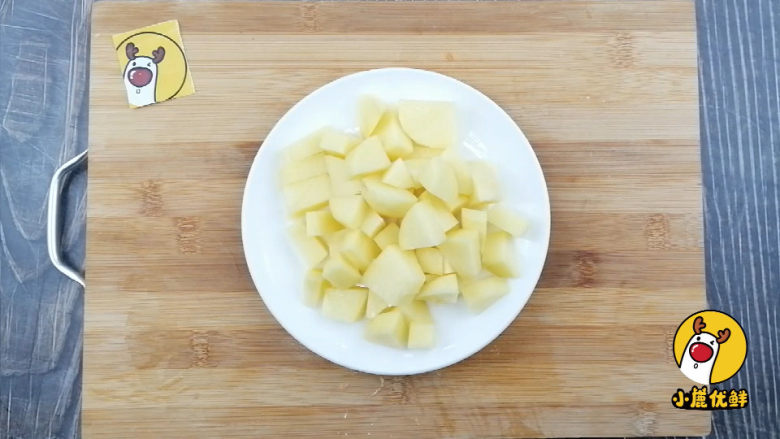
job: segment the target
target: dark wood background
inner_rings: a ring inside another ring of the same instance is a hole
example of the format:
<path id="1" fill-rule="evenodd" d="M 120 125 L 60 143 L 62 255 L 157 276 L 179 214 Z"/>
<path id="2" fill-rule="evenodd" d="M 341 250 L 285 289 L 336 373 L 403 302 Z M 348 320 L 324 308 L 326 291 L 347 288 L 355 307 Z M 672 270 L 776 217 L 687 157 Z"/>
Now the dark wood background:
<path id="1" fill-rule="evenodd" d="M 46 200 L 49 180 L 55 168 L 83 149 L 86 143 L 88 47 L 90 0 L 0 0 L 0 438 L 70 438 L 79 436 L 83 294 L 79 286 L 58 273 L 49 263 L 46 247 Z M 780 286 L 780 89 L 780 0 L 697 0 L 699 42 L 701 130 L 706 240 L 707 292 L 710 307 L 730 313 L 743 324 L 750 343 L 745 367 L 727 384 L 750 391 L 749 408 L 713 414 L 713 436 L 727 438 L 780 437 L 780 413 L 778 409 L 780 351 L 778 317 Z M 83 173 L 75 177 L 66 198 L 67 211 L 63 240 L 69 259 L 80 266 L 84 256 L 85 179 Z"/>

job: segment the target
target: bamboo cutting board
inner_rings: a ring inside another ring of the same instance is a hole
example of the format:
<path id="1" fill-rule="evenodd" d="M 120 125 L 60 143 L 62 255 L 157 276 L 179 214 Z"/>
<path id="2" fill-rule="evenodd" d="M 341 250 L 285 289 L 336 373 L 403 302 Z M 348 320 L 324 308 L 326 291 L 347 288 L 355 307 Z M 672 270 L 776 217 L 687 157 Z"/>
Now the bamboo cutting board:
<path id="1" fill-rule="evenodd" d="M 674 409 L 669 399 L 676 389 L 692 385 L 677 369 L 670 349 L 674 331 L 683 318 L 705 306 L 694 9 L 690 1 L 548 1 L 512 3 L 363 3 L 97 2 L 92 27 L 87 281 L 84 346 L 83 431 L 84 437 L 175 438 L 334 436 L 455 437 L 701 435 L 710 431 L 709 414 Z M 497 340 L 471 358 L 441 371 L 410 377 L 380 377 L 349 371 L 319 358 L 294 341 L 270 316 L 252 285 L 243 258 L 239 226 L 242 191 L 249 166 L 265 134 L 290 106 L 320 85 L 353 71 L 390 66 L 407 66 L 440 71 L 477 87 L 509 112 L 526 133 L 541 161 L 549 186 L 553 218 L 550 254 L 538 287 L 518 319 Z M 179 20 L 197 92 L 192 96 L 140 109 L 128 110 L 110 35 L 174 18 Z"/>

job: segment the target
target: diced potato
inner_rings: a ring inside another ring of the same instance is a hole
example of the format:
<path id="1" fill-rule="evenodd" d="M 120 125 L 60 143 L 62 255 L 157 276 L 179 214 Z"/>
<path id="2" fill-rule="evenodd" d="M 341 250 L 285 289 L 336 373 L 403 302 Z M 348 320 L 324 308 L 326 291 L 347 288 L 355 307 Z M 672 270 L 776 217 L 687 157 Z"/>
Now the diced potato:
<path id="1" fill-rule="evenodd" d="M 422 188 L 422 184 L 420 182 L 420 176 L 422 172 L 423 168 L 427 162 L 427 159 L 406 159 L 405 164 L 409 173 L 412 178 L 413 184 L 414 189 Z"/>
<path id="2" fill-rule="evenodd" d="M 461 292 L 467 305 L 472 311 L 477 312 L 481 311 L 509 292 L 509 285 L 507 279 L 496 277 L 489 277 L 478 279 L 464 279 L 460 284 Z"/>
<path id="3" fill-rule="evenodd" d="M 397 224 L 393 223 L 390 223 L 373 238 L 382 251 L 389 245 L 397 245 L 398 243 L 399 228 Z"/>
<path id="4" fill-rule="evenodd" d="M 325 209 L 322 210 L 312 211 L 305 213 L 306 231 L 308 236 L 324 236 L 341 229 L 342 227 L 332 216 L 329 210 Z"/>
<path id="5" fill-rule="evenodd" d="M 398 307 L 406 318 L 411 321 L 426 322 L 433 322 L 428 305 L 425 301 L 419 300 L 413 300 L 409 302 L 401 304 Z"/>
<path id="6" fill-rule="evenodd" d="M 418 198 L 421 202 L 429 203 L 435 209 L 437 218 L 444 229 L 446 231 L 450 230 L 458 224 L 458 220 L 450 211 L 442 201 L 425 190 Z"/>
<path id="7" fill-rule="evenodd" d="M 281 175 L 282 183 L 285 184 L 290 184 L 299 181 L 305 180 L 326 173 L 325 159 L 324 161 L 325 154 L 321 153 L 309 156 L 299 161 L 286 164 L 282 167 Z"/>
<path id="8" fill-rule="evenodd" d="M 452 212 L 454 212 L 461 208 L 465 206 L 469 203 L 470 199 L 468 196 L 463 195 L 459 195 L 457 199 L 454 203 L 447 204 L 446 207 Z"/>
<path id="9" fill-rule="evenodd" d="M 373 292 L 377 294 L 389 305 L 397 305 L 413 298 L 419 291 L 425 280 L 424 274 L 418 263 L 414 253 L 409 251 L 402 251 L 397 245 L 388 245 L 380 254 L 367 268 L 362 278 L 362 284 L 368 287 Z"/>
<path id="10" fill-rule="evenodd" d="M 430 348 L 435 345 L 435 328 L 433 323 L 415 321 L 409 323 L 408 332 L 408 340 L 407 347 L 411 349 L 421 349 Z"/>
<path id="11" fill-rule="evenodd" d="M 389 307 L 385 301 L 375 293 L 369 291 L 367 303 L 366 308 L 366 318 L 371 319 Z"/>
<path id="12" fill-rule="evenodd" d="M 489 222 L 488 221 L 487 228 L 487 234 L 494 233 L 503 232 L 504 230 L 500 228 Z M 487 210 L 484 211 L 487 213 Z"/>
<path id="13" fill-rule="evenodd" d="M 375 133 L 379 135 L 387 155 L 393 160 L 407 155 L 413 151 L 413 143 L 402 129 L 399 123 L 395 112 L 387 111 L 375 129 Z"/>
<path id="14" fill-rule="evenodd" d="M 374 258 L 379 254 L 380 250 L 373 240 L 359 230 L 350 230 L 344 235 L 339 249 L 341 253 L 351 265 L 361 271 L 365 269 Z"/>
<path id="15" fill-rule="evenodd" d="M 419 159 L 428 160 L 435 157 L 441 156 L 444 149 L 431 148 L 422 146 L 415 146 L 412 152 L 404 157 L 407 159 Z"/>
<path id="16" fill-rule="evenodd" d="M 482 259 L 484 267 L 489 271 L 498 276 L 503 277 L 517 277 L 519 273 L 517 257 L 515 251 L 513 237 L 504 232 L 499 232 L 486 235 L 484 248 L 482 252 Z"/>
<path id="17" fill-rule="evenodd" d="M 524 235 L 528 228 L 528 222 L 515 211 L 508 207 L 500 204 L 495 204 L 488 211 L 488 222 L 516 237 Z"/>
<path id="18" fill-rule="evenodd" d="M 415 300 L 409 303 L 400 305 L 399 308 L 409 322 L 409 335 L 407 347 L 412 348 L 428 348 L 433 346 L 435 333 L 433 320 L 426 302 L 418 300 Z"/>
<path id="19" fill-rule="evenodd" d="M 457 273 L 462 276 L 472 277 L 478 275 L 482 268 L 480 249 L 479 236 L 478 232 L 474 230 L 457 229 L 448 233 L 446 239 L 440 246 L 443 255 Z"/>
<path id="20" fill-rule="evenodd" d="M 404 250 L 409 250 L 426 247 L 432 247 L 441 244 L 445 238 L 445 231 L 437 216 L 436 210 L 427 202 L 419 202 L 412 206 L 404 217 L 401 222 L 399 233 L 399 247 Z"/>
<path id="21" fill-rule="evenodd" d="M 325 289 L 327 285 L 322 276 L 322 270 L 309 270 L 304 277 L 304 289 L 303 300 L 305 305 L 312 307 L 316 307 L 320 304 Z"/>
<path id="22" fill-rule="evenodd" d="M 287 210 L 293 215 L 316 209 L 323 206 L 327 203 L 330 196 L 330 182 L 327 175 L 321 175 L 315 177 L 290 184 L 283 187 L 283 192 L 286 202 Z"/>
<path id="23" fill-rule="evenodd" d="M 363 318 L 366 306 L 368 291 L 364 288 L 356 288 L 340 289 L 332 288 L 325 291 L 322 303 L 322 314 L 337 321 L 348 322 L 355 322 Z"/>
<path id="24" fill-rule="evenodd" d="M 484 245 L 485 237 L 487 233 L 487 212 L 480 210 L 461 208 L 461 227 L 465 230 L 476 230 L 479 234 L 480 240 L 480 244 Z"/>
<path id="25" fill-rule="evenodd" d="M 284 150 L 284 160 L 287 164 L 300 161 L 310 156 L 321 152 L 320 145 L 321 131 L 317 131 L 295 142 Z"/>
<path id="26" fill-rule="evenodd" d="M 399 218 L 403 217 L 409 209 L 417 200 L 415 196 L 409 191 L 401 189 L 373 180 L 364 180 L 364 188 L 363 195 L 367 203 L 377 212 L 382 215 Z"/>
<path id="27" fill-rule="evenodd" d="M 375 316 L 366 326 L 366 338 L 378 343 L 395 347 L 404 347 L 407 345 L 408 333 L 408 324 L 402 312 L 397 308 L 392 308 Z"/>
<path id="28" fill-rule="evenodd" d="M 472 165 L 472 174 L 473 188 L 472 201 L 475 203 L 481 203 L 497 201 L 499 194 L 498 184 L 497 180 L 496 173 L 492 166 L 484 162 L 474 162 Z"/>
<path id="29" fill-rule="evenodd" d="M 345 160 L 349 171 L 352 176 L 359 176 L 381 171 L 390 167 L 391 162 L 383 148 L 380 139 L 375 135 L 364 140 L 356 147 L 348 153 Z"/>
<path id="30" fill-rule="evenodd" d="M 340 253 L 342 244 L 345 236 L 352 229 L 342 229 L 326 235 L 322 237 L 327 245 L 329 254 L 336 254 Z"/>
<path id="31" fill-rule="evenodd" d="M 454 171 L 458 186 L 458 190 L 460 194 L 468 196 L 473 195 L 473 185 L 472 174 L 467 163 L 455 155 L 451 154 L 446 157 L 445 159 L 450 165 Z"/>
<path id="32" fill-rule="evenodd" d="M 303 282 L 303 302 L 309 306 L 321 306 L 323 314 L 346 323 L 368 318 L 365 335 L 370 340 L 396 347 L 431 348 L 436 340 L 436 332 L 428 304 L 457 302 L 461 294 L 470 310 L 481 311 L 509 292 L 508 278 L 519 275 L 518 260 L 514 250 L 515 238 L 527 232 L 528 224 L 520 214 L 499 202 L 498 174 L 488 162 L 467 162 L 458 154 L 455 108 L 448 102 L 402 101 L 396 112 L 374 97 L 366 96 L 359 100 L 357 111 L 361 137 L 327 127 L 303 139 L 283 150 L 280 177 L 288 215 L 296 222 L 290 229 L 291 238 L 307 269 Z"/>
<path id="33" fill-rule="evenodd" d="M 425 189 L 433 195 L 445 202 L 447 204 L 454 204 L 458 202 L 458 191 L 457 180 L 454 172 L 447 162 L 440 158 L 432 158 L 423 167 L 419 176 L 420 182 Z"/>
<path id="34" fill-rule="evenodd" d="M 290 235 L 293 242 L 299 255 L 307 267 L 316 267 L 327 257 L 328 253 L 322 242 L 317 237 L 311 237 L 307 235 L 304 226 L 300 224 L 296 224 L 290 228 Z"/>
<path id="35" fill-rule="evenodd" d="M 445 258 L 444 261 L 444 272 L 445 276 L 447 274 L 455 273 L 455 271 L 452 267 L 450 263 Z"/>
<path id="36" fill-rule="evenodd" d="M 451 273 L 428 280 L 423 286 L 416 298 L 422 300 L 443 303 L 456 303 L 459 293 L 458 283 L 456 274 Z"/>
<path id="37" fill-rule="evenodd" d="M 385 220 L 376 212 L 370 209 L 366 213 L 362 224 L 360 230 L 368 236 L 372 238 L 384 228 L 385 224 Z"/>
<path id="38" fill-rule="evenodd" d="M 392 164 L 385 173 L 382 179 L 383 183 L 402 189 L 408 189 L 413 188 L 414 182 L 407 168 L 403 159 L 397 158 Z"/>
<path id="39" fill-rule="evenodd" d="M 360 194 L 362 187 L 359 180 L 352 179 L 344 159 L 328 155 L 324 158 L 326 169 L 331 181 L 331 196 L 338 197 L 336 196 L 356 195 Z"/>
<path id="40" fill-rule="evenodd" d="M 439 248 L 419 248 L 415 250 L 418 261 L 424 273 L 440 275 L 444 274 L 444 259 Z"/>
<path id="41" fill-rule="evenodd" d="M 367 209 L 362 197 L 359 195 L 351 195 L 349 196 L 334 197 L 329 200 L 329 205 L 331 213 L 334 219 L 346 227 L 354 229 L 359 229 L 363 223 Z"/>
<path id="42" fill-rule="evenodd" d="M 403 129 L 412 140 L 424 146 L 435 148 L 446 148 L 454 143 L 456 134 L 455 125 L 455 111 L 453 105 L 447 102 L 440 102 L 408 100 L 399 102 L 398 113 L 399 121 Z"/>
<path id="43" fill-rule="evenodd" d="M 358 101 L 358 116 L 361 134 L 365 137 L 369 137 L 372 133 L 382 117 L 384 112 L 384 105 L 380 100 L 373 96 L 363 96 Z"/>
<path id="44" fill-rule="evenodd" d="M 338 254 L 331 254 L 325 262 L 322 272 L 323 278 L 335 287 L 340 288 L 348 288 L 354 286 L 359 282 L 361 277 L 360 272 L 343 257 Z"/>
<path id="45" fill-rule="evenodd" d="M 330 128 L 323 129 L 320 139 L 320 148 L 327 152 L 338 156 L 343 157 L 355 147 L 359 142 L 358 138 L 349 134 Z"/>

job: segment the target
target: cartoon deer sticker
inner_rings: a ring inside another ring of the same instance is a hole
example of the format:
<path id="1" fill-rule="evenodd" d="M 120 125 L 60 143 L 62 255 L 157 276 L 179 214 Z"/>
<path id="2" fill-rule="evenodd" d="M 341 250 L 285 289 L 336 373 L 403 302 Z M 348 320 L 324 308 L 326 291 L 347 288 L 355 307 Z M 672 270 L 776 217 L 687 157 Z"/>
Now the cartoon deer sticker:
<path id="1" fill-rule="evenodd" d="M 139 50 L 132 42 L 128 42 L 125 47 L 125 51 L 128 61 L 125 68 L 123 77 L 127 92 L 129 103 L 134 106 L 143 106 L 155 103 L 156 99 L 155 93 L 158 74 L 158 64 L 165 58 L 165 51 L 162 46 L 152 52 L 152 57 L 142 56 L 136 56 Z"/>
<path id="2" fill-rule="evenodd" d="M 709 386 L 711 379 L 712 372 L 721 344 L 725 343 L 729 338 L 731 334 L 730 330 L 726 328 L 717 332 L 717 337 L 709 332 L 702 332 L 706 325 L 702 317 L 698 315 L 693 322 L 694 334 L 688 342 L 679 366 L 682 372 L 689 378 L 697 383 L 704 384 Z"/>

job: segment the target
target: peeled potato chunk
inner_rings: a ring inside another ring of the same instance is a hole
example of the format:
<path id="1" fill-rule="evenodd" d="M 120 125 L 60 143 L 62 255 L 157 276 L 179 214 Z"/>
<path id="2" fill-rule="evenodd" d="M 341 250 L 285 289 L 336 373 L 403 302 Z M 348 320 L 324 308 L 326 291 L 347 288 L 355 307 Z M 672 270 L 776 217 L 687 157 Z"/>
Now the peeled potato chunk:
<path id="1" fill-rule="evenodd" d="M 398 306 L 401 311 L 410 321 L 429 322 L 433 321 L 428 305 L 426 302 L 419 300 L 414 300 L 409 302 L 403 303 Z"/>
<path id="2" fill-rule="evenodd" d="M 485 237 L 487 233 L 487 215 L 486 211 L 465 208 L 461 208 L 461 225 L 463 229 L 470 230 L 476 230 L 479 234 L 481 244 L 484 244 Z"/>
<path id="3" fill-rule="evenodd" d="M 460 194 L 468 196 L 473 195 L 473 185 L 472 174 L 467 163 L 462 160 L 458 157 L 453 155 L 448 155 L 444 158 L 450 165 L 454 171 L 458 186 L 458 190 Z"/>
<path id="4" fill-rule="evenodd" d="M 383 115 L 385 108 L 384 104 L 374 96 L 363 96 L 358 101 L 358 116 L 361 134 L 365 137 L 369 137 L 376 127 Z"/>
<path id="5" fill-rule="evenodd" d="M 371 319 L 380 313 L 388 308 L 389 306 L 383 299 L 376 294 L 370 291 L 369 290 L 367 303 L 366 308 L 366 318 Z"/>
<path id="6" fill-rule="evenodd" d="M 373 238 L 382 251 L 389 245 L 397 245 L 398 243 L 399 229 L 398 225 L 394 223 L 390 223 Z"/>
<path id="7" fill-rule="evenodd" d="M 454 303 L 457 301 L 459 294 L 457 275 L 453 273 L 440 276 L 434 277 L 425 283 L 416 298 L 422 300 L 443 303 Z"/>
<path id="8" fill-rule="evenodd" d="M 353 148 L 359 143 L 359 139 L 356 137 L 340 131 L 330 128 L 329 128 L 322 131 L 319 145 L 322 150 L 338 156 L 343 157 Z"/>
<path id="9" fill-rule="evenodd" d="M 409 323 L 408 334 L 408 340 L 407 347 L 410 349 L 424 349 L 433 347 L 435 344 L 435 327 L 433 322 L 424 322 L 414 321 Z"/>
<path id="10" fill-rule="evenodd" d="M 341 229 L 342 227 L 332 216 L 329 210 L 323 209 L 324 210 L 312 211 L 305 213 L 306 230 L 307 236 L 324 236 Z"/>
<path id="11" fill-rule="evenodd" d="M 305 158 L 323 151 L 319 147 L 320 143 L 321 133 L 322 132 L 318 131 L 297 141 L 284 150 L 284 160 L 287 164 L 305 159 Z"/>
<path id="12" fill-rule="evenodd" d="M 383 183 L 402 189 L 409 189 L 414 187 L 414 181 L 411 176 L 403 159 L 400 158 L 395 160 L 385 173 L 382 179 Z"/>
<path id="13" fill-rule="evenodd" d="M 415 146 L 413 150 L 410 154 L 406 155 L 405 158 L 410 160 L 413 159 L 422 159 L 427 160 L 436 157 L 441 156 L 444 151 L 447 151 L 443 149 L 432 148 L 421 146 Z"/>
<path id="14" fill-rule="evenodd" d="M 427 160 L 423 159 L 416 159 L 412 158 L 410 159 L 405 159 L 405 164 L 408 170 L 413 182 L 412 188 L 417 189 L 422 187 L 422 184 L 420 182 L 420 176 L 422 172 L 423 168 L 426 164 Z"/>
<path id="15" fill-rule="evenodd" d="M 287 209 L 293 214 L 297 214 L 316 209 L 326 204 L 330 196 L 330 182 L 327 175 L 321 175 L 315 177 L 290 184 L 283 187 L 284 197 L 286 201 Z"/>
<path id="16" fill-rule="evenodd" d="M 419 201 L 429 203 L 435 209 L 437 218 L 445 231 L 447 231 L 458 225 L 458 220 L 450 211 L 444 203 L 440 200 L 426 191 L 419 196 Z"/>
<path id="17" fill-rule="evenodd" d="M 395 159 L 406 156 L 412 152 L 414 147 L 412 141 L 403 130 L 399 124 L 397 116 L 394 112 L 387 111 L 373 133 L 379 135 L 385 150 L 390 159 Z"/>
<path id="18" fill-rule="evenodd" d="M 422 185 L 427 191 L 448 204 L 455 204 L 458 200 L 458 186 L 454 171 L 442 158 L 432 158 L 423 166 L 419 178 Z"/>
<path id="19" fill-rule="evenodd" d="M 328 155 L 324 157 L 327 173 L 330 178 L 331 192 L 331 196 L 336 197 L 350 195 L 360 195 L 362 187 L 360 181 L 351 177 L 344 159 Z"/>
<path id="20" fill-rule="evenodd" d="M 407 347 L 414 349 L 417 348 L 427 348 L 432 347 L 435 341 L 435 333 L 433 320 L 426 302 L 416 300 L 409 303 L 398 306 L 409 322 L 409 330 L 407 342 Z"/>
<path id="21" fill-rule="evenodd" d="M 419 263 L 425 274 L 433 274 L 440 275 L 444 274 L 444 259 L 439 248 L 418 248 L 415 252 Z"/>
<path id="22" fill-rule="evenodd" d="M 410 138 L 421 145 L 433 148 L 447 148 L 455 142 L 455 110 L 451 103 L 426 101 L 408 100 L 399 102 L 398 111 L 399 121 L 403 129 Z"/>
<path id="23" fill-rule="evenodd" d="M 458 229 L 448 233 L 446 239 L 440 246 L 443 255 L 457 273 L 462 276 L 472 277 L 478 275 L 482 268 L 479 238 L 478 232 L 473 230 Z"/>
<path id="24" fill-rule="evenodd" d="M 425 277 L 413 252 L 401 250 L 397 245 L 388 245 L 368 267 L 362 277 L 362 284 L 366 286 L 389 305 L 397 305 L 411 299 L 417 294 L 424 282 Z"/>
<path id="25" fill-rule="evenodd" d="M 348 288 L 357 284 L 360 280 L 361 276 L 360 272 L 343 257 L 338 254 L 331 254 L 325 262 L 322 271 L 323 278 L 335 287 L 340 288 Z"/>
<path id="26" fill-rule="evenodd" d="M 377 315 L 370 321 L 366 327 L 366 337 L 370 340 L 374 341 L 378 343 L 394 347 L 406 347 L 408 336 L 408 324 L 406 318 L 398 308 L 392 308 Z"/>
<path id="27" fill-rule="evenodd" d="M 419 202 L 412 206 L 404 217 L 401 222 L 399 233 L 399 247 L 404 250 L 411 250 L 419 248 L 436 246 L 443 242 L 445 238 L 445 230 L 439 220 L 436 211 L 429 203 L 423 202 Z"/>
<path id="28" fill-rule="evenodd" d="M 485 243 L 482 255 L 483 264 L 486 269 L 496 275 L 502 277 L 517 277 L 519 273 L 517 258 L 515 252 L 513 237 L 504 232 L 488 234 L 485 239 Z"/>
<path id="29" fill-rule="evenodd" d="M 488 211 L 488 222 L 516 237 L 524 235 L 528 228 L 528 222 L 515 211 L 501 204 L 495 204 Z"/>
<path id="30" fill-rule="evenodd" d="M 377 212 L 388 217 L 399 218 L 403 217 L 409 209 L 418 200 L 411 192 L 388 185 L 375 180 L 368 179 L 364 181 L 364 188 L 363 195 L 367 203 Z"/>
<path id="31" fill-rule="evenodd" d="M 499 193 L 495 170 L 489 164 L 482 162 L 474 162 L 472 165 L 472 176 L 473 188 L 472 201 L 476 204 L 497 201 Z"/>
<path id="32" fill-rule="evenodd" d="M 372 239 L 359 230 L 350 230 L 343 236 L 339 250 L 349 263 L 359 270 L 364 270 L 374 258 L 378 255 L 380 250 Z"/>
<path id="33" fill-rule="evenodd" d="M 328 252 L 323 244 L 318 238 L 314 237 L 308 236 L 303 225 L 298 224 L 290 228 L 290 235 L 294 243 L 299 255 L 307 267 L 316 267 L 327 257 Z"/>
<path id="34" fill-rule="evenodd" d="M 325 291 L 322 301 L 322 313 L 326 316 L 335 320 L 346 322 L 355 322 L 363 318 L 365 311 L 368 292 L 365 288 L 352 288 L 342 289 L 332 288 Z"/>
<path id="35" fill-rule="evenodd" d="M 362 197 L 358 195 L 336 197 L 329 199 L 329 205 L 331 213 L 334 219 L 346 227 L 356 229 L 361 227 L 367 211 L 367 208 Z"/>
<path id="36" fill-rule="evenodd" d="M 348 153 L 345 160 L 349 171 L 352 176 L 360 176 L 369 174 L 383 170 L 390 167 L 391 163 L 382 146 L 380 139 L 375 135 L 364 140 L 356 147 Z"/>
<path id="37" fill-rule="evenodd" d="M 283 184 L 288 184 L 318 176 L 326 173 L 325 158 L 325 154 L 320 153 L 320 154 L 311 155 L 299 161 L 285 164 L 282 169 L 281 175 Z"/>
<path id="38" fill-rule="evenodd" d="M 378 213 L 374 211 L 369 209 L 365 215 L 363 222 L 360 229 L 368 236 L 372 238 L 378 234 L 384 227 L 386 223 L 384 219 Z"/>
<path id="39" fill-rule="evenodd" d="M 321 301 L 327 284 L 322 276 L 322 270 L 309 270 L 304 277 L 304 291 L 303 300 L 306 305 L 312 307 L 317 307 Z"/>
<path id="40" fill-rule="evenodd" d="M 496 277 L 486 277 L 488 278 L 463 280 L 460 285 L 461 292 L 466 303 L 470 310 L 477 312 L 481 311 L 509 292 L 509 285 L 507 279 Z"/>

